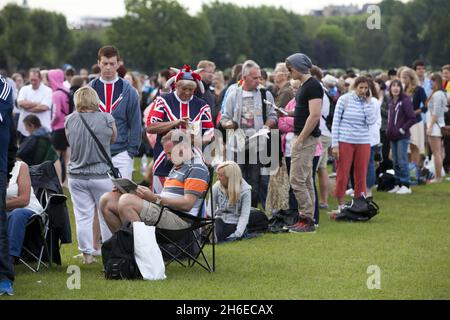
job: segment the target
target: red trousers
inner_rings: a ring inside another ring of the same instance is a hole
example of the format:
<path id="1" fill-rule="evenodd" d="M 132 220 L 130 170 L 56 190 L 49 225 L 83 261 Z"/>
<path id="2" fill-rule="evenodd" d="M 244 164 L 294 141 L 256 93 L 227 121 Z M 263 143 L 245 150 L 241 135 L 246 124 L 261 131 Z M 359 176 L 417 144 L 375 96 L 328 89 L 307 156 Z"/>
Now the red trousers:
<path id="1" fill-rule="evenodd" d="M 343 142 L 339 142 L 339 160 L 337 161 L 336 182 L 336 187 L 335 194 L 337 198 L 344 197 L 348 185 L 349 175 L 352 164 L 354 168 L 353 170 L 355 186 L 354 187 L 354 194 L 355 198 L 360 197 L 362 193 L 366 194 L 366 181 L 368 165 L 371 149 L 369 144 L 351 144 Z"/>

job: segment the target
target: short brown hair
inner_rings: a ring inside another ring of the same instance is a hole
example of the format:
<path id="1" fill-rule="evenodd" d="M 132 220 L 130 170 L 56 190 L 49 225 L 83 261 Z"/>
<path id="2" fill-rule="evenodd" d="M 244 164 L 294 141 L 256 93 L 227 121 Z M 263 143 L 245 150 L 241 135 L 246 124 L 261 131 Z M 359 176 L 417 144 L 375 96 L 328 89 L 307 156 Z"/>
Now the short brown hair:
<path id="1" fill-rule="evenodd" d="M 29 125 L 34 127 L 35 128 L 39 128 L 42 126 L 41 123 L 40 119 L 35 115 L 33 114 L 29 114 L 23 119 L 23 123 L 26 125 Z"/>
<path id="2" fill-rule="evenodd" d="M 361 76 L 357 77 L 354 81 L 353 86 L 352 84 L 352 88 L 356 89 L 357 88 L 359 84 L 364 83 L 366 83 L 369 87 L 369 79 L 363 76 Z"/>
<path id="3" fill-rule="evenodd" d="M 199 61 L 199 62 L 197 66 L 197 69 L 211 67 L 216 68 L 216 66 L 214 62 L 207 60 L 203 60 Z"/>
<path id="4" fill-rule="evenodd" d="M 115 47 L 111 45 L 106 45 L 108 46 L 104 46 L 98 50 L 98 60 L 101 60 L 101 57 L 111 58 L 115 56 L 116 56 L 118 61 L 120 61 L 120 56 L 119 51 Z"/>
<path id="5" fill-rule="evenodd" d="M 322 80 L 323 76 L 322 70 L 317 66 L 315 65 L 314 64 L 310 70 L 311 75 L 318 79 L 320 81 Z"/>
<path id="6" fill-rule="evenodd" d="M 448 65 L 444 65 L 442 68 L 442 70 L 446 70 L 450 71 L 450 64 L 446 64 Z"/>
<path id="7" fill-rule="evenodd" d="M 38 68 L 33 68 L 29 69 L 29 74 L 34 74 L 38 75 L 39 79 L 43 79 L 42 78 L 41 70 Z"/>

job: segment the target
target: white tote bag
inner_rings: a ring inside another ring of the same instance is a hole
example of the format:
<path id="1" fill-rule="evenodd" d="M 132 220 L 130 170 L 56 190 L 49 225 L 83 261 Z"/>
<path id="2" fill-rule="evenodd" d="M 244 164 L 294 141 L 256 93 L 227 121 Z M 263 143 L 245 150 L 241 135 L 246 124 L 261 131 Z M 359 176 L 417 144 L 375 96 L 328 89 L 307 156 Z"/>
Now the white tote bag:
<path id="1" fill-rule="evenodd" d="M 161 251 L 156 241 L 155 232 L 155 227 L 146 225 L 142 222 L 133 222 L 134 247 L 135 251 L 135 259 L 144 280 L 163 280 L 166 278 L 165 271 L 165 266 Z"/>

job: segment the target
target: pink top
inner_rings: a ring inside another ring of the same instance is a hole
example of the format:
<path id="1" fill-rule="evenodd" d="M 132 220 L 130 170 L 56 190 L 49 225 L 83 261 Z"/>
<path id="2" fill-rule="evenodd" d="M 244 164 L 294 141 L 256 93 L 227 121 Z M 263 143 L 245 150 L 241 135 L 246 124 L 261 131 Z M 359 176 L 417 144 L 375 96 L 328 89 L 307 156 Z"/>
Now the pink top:
<path id="1" fill-rule="evenodd" d="M 282 135 L 282 152 L 285 153 L 286 147 L 286 135 L 291 132 L 294 132 L 294 118 L 292 117 L 280 117 L 278 121 L 278 127 Z M 296 105 L 296 101 L 294 97 L 286 106 L 285 109 L 287 111 L 292 111 L 294 110 Z M 323 151 L 323 147 L 321 142 L 319 138 L 319 142 L 317 144 L 315 156 L 321 156 L 321 155 Z"/>
<path id="2" fill-rule="evenodd" d="M 64 72 L 60 69 L 53 69 L 48 72 L 48 78 L 49 84 L 53 92 L 52 96 L 53 108 L 53 113 L 51 122 L 51 126 L 53 131 L 60 129 L 64 129 L 64 123 L 65 117 L 69 111 L 69 101 L 68 92 L 67 88 L 63 85 L 64 79 Z"/>

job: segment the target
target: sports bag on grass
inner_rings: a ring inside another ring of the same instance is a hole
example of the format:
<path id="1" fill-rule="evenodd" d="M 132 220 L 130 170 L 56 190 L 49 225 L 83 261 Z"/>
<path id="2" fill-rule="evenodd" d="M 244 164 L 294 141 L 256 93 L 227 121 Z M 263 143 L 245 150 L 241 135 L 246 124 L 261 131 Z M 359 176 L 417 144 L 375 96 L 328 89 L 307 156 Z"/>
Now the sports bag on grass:
<path id="1" fill-rule="evenodd" d="M 105 278 L 108 279 L 118 280 L 129 279 L 141 279 L 142 277 L 136 262 L 134 252 L 134 241 L 132 225 L 130 223 L 123 226 L 109 239 L 102 244 L 102 258 L 105 271 Z"/>
<path id="2" fill-rule="evenodd" d="M 353 199 L 351 203 L 346 206 L 339 214 L 335 215 L 334 220 L 339 221 L 347 221 L 362 222 L 366 222 L 379 213 L 379 207 L 373 200 L 362 197 L 358 197 L 360 198 Z"/>

